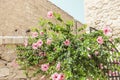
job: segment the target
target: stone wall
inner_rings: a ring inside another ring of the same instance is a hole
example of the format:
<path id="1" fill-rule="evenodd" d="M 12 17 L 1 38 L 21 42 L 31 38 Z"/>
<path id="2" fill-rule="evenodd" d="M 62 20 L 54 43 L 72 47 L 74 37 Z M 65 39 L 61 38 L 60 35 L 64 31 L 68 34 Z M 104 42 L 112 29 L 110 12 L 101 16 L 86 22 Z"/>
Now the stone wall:
<path id="1" fill-rule="evenodd" d="M 48 11 L 52 11 L 57 12 L 61 14 L 62 18 L 64 18 L 64 20 L 74 20 L 74 18 L 58 7 L 53 4 L 47 0 L 18 0 L 20 1 L 16 0 L 11 0 L 13 1 L 7 0 L 0 0 L 0 36 L 24 36 L 27 35 L 26 32 L 27 30 L 32 28 L 33 27 L 41 28 L 40 27 L 38 24 L 39 19 L 40 17 L 47 18 L 47 13 Z M 0 44 L 3 43 L 16 43 L 22 41 L 22 42 L 24 41 L 20 40 L 22 38 L 20 38 L 16 40 L 13 40 L 16 38 L 12 39 L 14 38 L 8 38 L 7 41 L 5 37 L 5 40 L 1 40 L 1 37 L 0 38 Z M 78 26 L 81 26 L 81 23 L 77 21 Z M 52 21 L 57 22 L 53 19 L 49 19 Z"/>
<path id="2" fill-rule="evenodd" d="M 27 77 L 23 74 L 23 70 L 20 70 L 19 68 L 12 66 L 12 62 L 16 57 L 15 47 L 17 46 L 13 45 L 1 45 L 0 48 L 1 49 L 0 54 L 0 80 L 25 80 L 26 78 Z"/>
<path id="3" fill-rule="evenodd" d="M 38 24 L 38 21 L 40 17 L 48 18 L 46 16 L 47 12 L 51 10 L 57 12 L 61 14 L 65 21 L 66 20 L 74 20 L 73 17 L 68 14 L 53 4 L 47 0 L 0 0 L 0 80 L 27 80 L 27 79 L 23 72 L 25 72 L 18 67 L 14 66 L 11 65 L 17 65 L 13 63 L 16 57 L 16 55 L 17 55 L 15 50 L 16 46 L 16 44 L 22 44 L 24 39 L 26 38 L 26 30 L 31 29 L 33 27 L 41 28 L 40 27 Z M 32 80 L 40 80 L 40 76 L 39 76 L 35 78 L 32 78 Z M 83 25 L 81 23 L 77 21 L 77 25 L 79 26 Z M 55 22 L 55 20 L 51 19 L 51 20 Z"/>
<path id="4" fill-rule="evenodd" d="M 100 29 L 107 25 L 108 25 L 112 28 L 113 32 L 114 37 L 115 36 L 119 36 L 120 38 L 120 0 L 85 0 L 84 4 L 85 8 L 85 15 L 86 23 L 87 23 L 89 27 L 94 27 L 98 29 Z"/>
<path id="5" fill-rule="evenodd" d="M 22 70 L 20 66 L 16 63 L 15 58 L 16 60 L 16 54 L 17 56 L 16 51 L 16 45 L 12 45 L 8 44 L 10 45 L 1 45 L 0 48 L 1 49 L 0 54 L 0 80 L 29 80 L 29 79 L 25 74 L 24 72 L 26 71 Z M 41 75 L 36 76 L 38 77 L 31 77 L 31 80 L 40 80 L 41 76 Z"/>
<path id="6" fill-rule="evenodd" d="M 65 21 L 66 20 L 74 20 L 73 17 L 68 14 L 47 0 L 0 0 L 0 37 L 1 35 L 4 36 L 14 36 L 12 35 L 16 36 L 18 35 L 20 36 L 25 35 L 26 30 L 27 30 L 33 27 L 41 27 L 38 25 L 38 21 L 40 17 L 48 18 L 47 17 L 47 12 L 51 10 L 57 12 L 61 14 Z"/>

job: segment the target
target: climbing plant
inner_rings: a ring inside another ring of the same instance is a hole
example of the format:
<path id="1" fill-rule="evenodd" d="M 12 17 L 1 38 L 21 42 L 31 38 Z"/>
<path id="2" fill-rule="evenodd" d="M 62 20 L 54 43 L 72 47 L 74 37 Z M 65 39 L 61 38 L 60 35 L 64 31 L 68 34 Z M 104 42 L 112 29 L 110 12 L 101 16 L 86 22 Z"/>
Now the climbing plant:
<path id="1" fill-rule="evenodd" d="M 77 34 L 75 34 L 74 26 L 74 22 L 72 21 L 65 21 L 62 19 L 60 14 L 50 11 L 47 15 L 48 19 L 46 19 L 40 18 L 39 24 L 42 29 L 37 28 L 33 28 L 31 34 L 28 39 L 25 40 L 24 45 L 21 45 L 17 46 L 17 61 L 21 68 L 25 70 L 25 74 L 29 77 L 38 75 L 42 75 L 41 80 L 45 78 L 46 77 L 52 80 L 84 80 L 92 78 L 94 80 L 100 79 L 101 80 L 106 80 L 106 79 L 109 74 L 113 75 L 113 73 L 109 71 L 115 69 L 119 71 L 120 67 L 118 66 L 109 66 L 109 62 L 113 59 L 115 64 L 120 64 L 119 60 L 117 62 L 120 52 L 117 50 L 116 45 L 120 42 L 118 37 L 114 39 L 108 35 L 112 34 L 111 33 L 111 29 L 107 26 L 105 26 L 103 30 L 100 30 L 94 31 L 90 33 L 86 33 L 85 30 L 87 26 L 86 25 L 80 26 L 77 30 Z M 56 19 L 55 23 L 50 20 Z M 114 61 L 114 59 L 115 55 L 116 57 Z M 78 33 L 82 31 L 82 33 Z"/>

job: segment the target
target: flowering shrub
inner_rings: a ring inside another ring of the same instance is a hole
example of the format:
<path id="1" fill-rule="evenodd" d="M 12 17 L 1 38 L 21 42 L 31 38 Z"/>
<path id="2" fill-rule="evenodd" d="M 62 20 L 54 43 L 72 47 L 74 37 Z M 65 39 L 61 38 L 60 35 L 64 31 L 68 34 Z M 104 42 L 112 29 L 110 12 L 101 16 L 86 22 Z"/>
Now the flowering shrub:
<path id="1" fill-rule="evenodd" d="M 117 39 L 113 39 L 107 35 L 111 33 L 111 29 L 107 26 L 102 30 L 95 31 L 88 34 L 87 33 L 75 34 L 74 31 L 73 25 L 74 25 L 73 21 L 63 21 L 63 20 L 60 15 L 51 11 L 47 13 L 48 20 L 41 18 L 39 22 L 39 23 L 42 28 L 43 29 L 32 29 L 32 35 L 24 42 L 24 46 L 22 45 L 17 47 L 18 52 L 18 56 L 17 60 L 22 69 L 26 69 L 26 75 L 29 76 L 32 72 L 32 76 L 36 76 L 38 73 L 42 74 L 41 80 L 45 78 L 46 76 L 48 77 L 52 80 L 85 80 L 90 77 L 94 79 L 95 80 L 99 79 L 102 80 L 102 79 L 106 80 L 107 76 L 110 74 L 112 75 L 109 70 L 111 70 L 112 71 L 115 67 L 117 71 L 118 69 L 119 71 L 119 67 L 113 66 L 109 66 L 109 62 L 114 59 L 114 55 L 117 62 L 119 54 L 115 46 L 120 41 Z M 86 27 L 87 26 L 83 25 L 76 31 L 79 32 L 85 29 Z M 55 18 L 58 22 L 56 23 L 50 22 L 51 18 Z M 120 64 L 120 62 L 117 63 Z"/>

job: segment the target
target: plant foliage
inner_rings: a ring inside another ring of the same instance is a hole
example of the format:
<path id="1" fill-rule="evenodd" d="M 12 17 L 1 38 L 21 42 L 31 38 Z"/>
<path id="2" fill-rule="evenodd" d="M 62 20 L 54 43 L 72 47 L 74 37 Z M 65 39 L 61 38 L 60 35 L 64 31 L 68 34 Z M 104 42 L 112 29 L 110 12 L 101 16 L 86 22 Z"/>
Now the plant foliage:
<path id="1" fill-rule="evenodd" d="M 111 70 L 111 71 L 115 69 L 119 71 L 119 66 L 110 66 L 109 63 L 112 59 L 113 61 L 115 56 L 116 61 L 119 57 L 120 52 L 116 51 L 116 44 L 120 42 L 119 41 L 118 39 L 113 39 L 111 42 L 110 39 L 111 37 L 105 35 L 102 30 L 94 31 L 90 33 L 87 33 L 83 32 L 84 29 L 85 31 L 86 25 L 81 26 L 77 31 L 78 33 L 82 31 L 82 32 L 81 34 L 75 34 L 74 27 L 74 22 L 72 21 L 65 21 L 64 22 L 59 13 L 53 13 L 54 17 L 53 18 L 58 21 L 55 23 L 52 22 L 51 19 L 45 20 L 47 19 L 40 18 L 39 25 L 43 28 L 41 29 L 35 29 L 37 28 L 32 29 L 33 35 L 35 37 L 29 36 L 29 37 L 26 43 L 26 47 L 25 45 L 19 45 L 17 48 L 18 55 L 17 60 L 19 64 L 20 64 L 22 69 L 26 70 L 26 74 L 28 77 L 29 73 L 30 72 L 31 72 L 33 77 L 34 76 L 35 76 L 39 74 L 39 73 L 43 75 L 48 76 L 52 80 L 51 75 L 55 73 L 61 73 L 64 75 L 64 79 L 62 80 L 85 80 L 90 77 L 94 80 L 100 79 L 101 80 L 106 80 L 107 76 L 108 78 L 109 70 Z M 103 42 L 102 44 L 98 43 L 98 41 L 97 40 L 99 36 L 101 36 L 103 40 Z M 42 68 L 43 64 L 46 64 L 47 68 L 48 69 L 44 70 Z M 39 46 L 37 46 L 37 42 L 40 41 L 41 41 Z M 56 68 L 58 64 L 59 62 L 59 69 Z M 36 43 L 36 46 L 33 44 Z M 31 71 L 32 69 L 34 71 L 32 72 Z M 36 32 L 36 37 L 35 35 Z"/>

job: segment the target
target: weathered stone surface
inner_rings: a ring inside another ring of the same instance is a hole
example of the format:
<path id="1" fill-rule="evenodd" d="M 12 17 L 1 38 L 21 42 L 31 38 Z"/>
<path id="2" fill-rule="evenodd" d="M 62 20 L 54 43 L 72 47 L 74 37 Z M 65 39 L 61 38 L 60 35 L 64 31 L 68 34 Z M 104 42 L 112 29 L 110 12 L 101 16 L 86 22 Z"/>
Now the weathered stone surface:
<path id="1" fill-rule="evenodd" d="M 7 45 L 3 47 L 2 50 L 3 50 L 1 54 L 1 57 L 2 59 L 7 61 L 11 61 L 16 58 L 15 45 Z"/>
<path id="2" fill-rule="evenodd" d="M 0 45 L 0 50 L 1 48 L 0 53 L 0 57 L 1 59 L 1 55 L 4 51 L 4 45 Z"/>
<path id="3" fill-rule="evenodd" d="M 13 61 L 11 60 L 15 59 L 16 55 L 13 53 L 7 52 L 1 55 L 2 59 L 6 60 L 7 61 Z M 14 55 L 13 56 L 13 54 L 14 54 Z M 12 56 L 11 57 L 11 55 L 12 55 Z"/>
<path id="4" fill-rule="evenodd" d="M 114 37 L 115 36 L 119 36 L 120 37 L 119 33 L 120 35 L 120 0 L 85 0 L 85 5 L 84 3 L 85 9 L 85 16 L 86 22 L 88 25 L 89 26 L 94 27 L 98 29 L 101 29 L 107 25 L 108 25 L 112 28 L 113 32 Z"/>
<path id="5" fill-rule="evenodd" d="M 35 26 L 39 28 L 40 26 L 38 25 L 38 21 L 40 17 L 48 18 L 47 17 L 46 15 L 49 10 L 55 11 L 56 12 L 61 13 L 61 14 L 64 18 L 66 20 L 74 20 L 73 17 L 68 14 L 59 8 L 57 7 L 47 0 L 19 0 L 21 1 L 15 0 L 11 0 L 13 1 L 7 0 L 0 0 L 0 16 L 1 14 L 0 19 L 0 31 L 2 31 L 0 35 L 6 36 L 10 35 L 14 36 L 12 35 L 16 36 L 14 35 L 18 36 L 16 35 L 22 36 L 26 35 L 26 30 L 31 29 L 29 28 L 35 27 Z M 51 19 L 49 19 L 53 21 L 55 20 Z"/>
<path id="6" fill-rule="evenodd" d="M 7 68 L 0 68 L 0 77 L 4 77 L 9 75 L 9 69 Z"/>
<path id="7" fill-rule="evenodd" d="M 17 75 L 13 78 L 17 79 L 21 79 L 20 78 L 26 79 L 26 75 L 25 75 L 23 70 L 20 70 L 16 71 L 16 73 Z"/>
<path id="8" fill-rule="evenodd" d="M 7 62 L 3 60 L 0 60 L 0 68 L 4 67 L 5 65 L 6 67 Z"/>
<path id="9" fill-rule="evenodd" d="M 62 17 L 63 17 L 65 21 L 68 20 L 73 20 L 74 22 L 74 18 L 59 8 L 57 7 L 53 4 L 47 0 L 19 0 L 21 1 L 15 0 L 11 0 L 13 1 L 7 0 L 0 0 L 0 29 L 1 33 L 0 31 L 0 36 L 24 36 L 29 35 L 31 34 L 26 32 L 27 30 L 32 28 L 35 27 L 40 28 L 39 24 L 38 26 L 39 19 L 40 17 L 47 18 L 48 20 L 47 16 L 47 12 L 50 11 L 54 11 L 60 13 Z M 1 40 L 1 37 L 0 39 L 0 44 L 20 43 L 23 42 L 23 39 L 7 39 Z M 79 22 L 77 22 L 77 25 L 79 26 L 83 25 Z M 56 20 L 51 18 L 52 19 L 48 19 L 54 22 L 56 22 Z"/>

